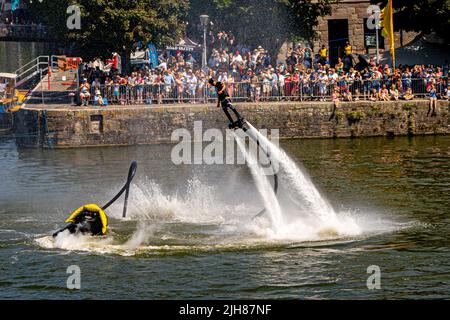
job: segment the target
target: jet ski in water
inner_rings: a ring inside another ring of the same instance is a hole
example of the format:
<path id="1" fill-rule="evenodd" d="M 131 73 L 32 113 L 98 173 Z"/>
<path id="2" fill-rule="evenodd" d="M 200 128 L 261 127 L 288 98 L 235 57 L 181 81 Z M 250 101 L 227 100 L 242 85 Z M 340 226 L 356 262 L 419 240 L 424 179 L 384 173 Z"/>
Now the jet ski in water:
<path id="1" fill-rule="evenodd" d="M 129 170 L 127 181 L 123 187 L 115 197 L 102 207 L 96 204 L 88 204 L 81 207 L 74 211 L 66 221 L 66 223 L 70 223 L 66 227 L 52 234 L 54 238 L 60 233 L 67 230 L 72 234 L 82 234 L 94 236 L 101 236 L 106 234 L 108 225 L 108 218 L 105 212 L 105 210 L 115 202 L 125 192 L 125 196 L 123 212 L 123 218 L 127 217 L 126 216 L 127 207 L 130 185 L 135 175 L 137 168 L 137 163 L 133 161 Z"/>

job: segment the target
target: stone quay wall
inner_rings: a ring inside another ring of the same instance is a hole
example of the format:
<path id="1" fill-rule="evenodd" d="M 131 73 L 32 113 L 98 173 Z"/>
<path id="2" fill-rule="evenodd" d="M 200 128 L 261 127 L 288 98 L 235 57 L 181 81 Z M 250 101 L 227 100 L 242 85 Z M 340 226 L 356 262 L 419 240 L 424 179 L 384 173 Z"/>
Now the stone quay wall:
<path id="1" fill-rule="evenodd" d="M 183 128 L 193 132 L 195 121 L 202 121 L 203 130 L 214 128 L 225 130 L 227 122 L 222 110 L 210 105 L 187 105 L 177 106 L 159 105 L 157 106 L 115 106 L 103 108 L 92 107 L 86 108 L 61 106 L 44 108 L 26 107 L 15 113 L 14 126 L 17 141 L 20 145 L 34 147 L 74 147 L 131 145 L 161 143 L 170 143 L 172 132 L 176 129 Z M 239 104 L 238 108 L 244 117 L 258 129 L 279 129 L 280 138 L 325 138 L 422 135 L 450 134 L 450 111 L 449 102 L 439 101 L 436 115 L 428 114 L 429 108 L 427 99 L 408 102 L 363 102 L 341 103 L 336 109 L 332 103 L 304 102 L 269 102 L 250 104 Z"/>
<path id="2" fill-rule="evenodd" d="M 7 133 L 11 131 L 13 127 L 13 117 L 11 113 L 0 113 L 0 134 L 5 133 Z"/>

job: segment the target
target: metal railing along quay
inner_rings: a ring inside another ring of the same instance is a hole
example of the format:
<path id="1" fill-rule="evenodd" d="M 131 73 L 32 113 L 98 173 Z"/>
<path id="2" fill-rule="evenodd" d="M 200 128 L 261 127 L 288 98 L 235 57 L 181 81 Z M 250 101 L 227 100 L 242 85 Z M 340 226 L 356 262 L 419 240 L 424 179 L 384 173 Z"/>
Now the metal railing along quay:
<path id="1" fill-rule="evenodd" d="M 383 88 L 390 91 L 392 85 L 395 84 L 400 98 L 410 89 L 414 97 L 421 98 L 428 96 L 433 82 L 438 96 L 443 96 L 449 82 L 447 78 L 428 78 L 414 79 L 409 78 L 397 80 L 364 80 L 348 81 L 340 80 L 324 83 L 317 81 L 310 81 L 274 83 L 248 83 L 243 82 L 227 84 L 228 95 L 237 102 L 282 101 L 314 101 L 323 99 L 330 100 L 335 91 L 342 95 L 350 93 L 352 97 L 362 100 L 369 100 Z M 216 101 L 215 89 L 208 86 L 206 82 L 201 82 L 196 84 L 172 85 L 162 83 L 152 84 L 122 85 L 118 84 L 102 85 L 92 85 L 90 89 L 90 103 L 97 103 L 100 97 L 107 100 L 108 104 L 120 104 L 124 105 L 137 104 L 194 103 L 210 103 Z"/>
<path id="2" fill-rule="evenodd" d="M 52 41 L 56 38 L 55 34 L 51 28 L 45 26 L 39 25 L 27 25 L 5 24 L 0 24 L 0 40 L 7 41 L 7 40 L 12 41 Z"/>

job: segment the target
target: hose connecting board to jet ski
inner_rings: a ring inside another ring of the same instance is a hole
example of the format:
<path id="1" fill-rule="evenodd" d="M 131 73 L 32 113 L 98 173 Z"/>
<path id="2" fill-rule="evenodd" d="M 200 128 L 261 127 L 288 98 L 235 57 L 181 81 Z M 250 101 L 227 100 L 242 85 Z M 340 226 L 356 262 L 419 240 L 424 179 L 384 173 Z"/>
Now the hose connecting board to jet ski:
<path id="1" fill-rule="evenodd" d="M 126 183 L 116 196 L 112 198 L 109 202 L 102 207 L 102 210 L 105 210 L 118 200 L 118 198 L 125 192 L 124 206 L 123 211 L 123 218 L 127 217 L 126 216 L 128 201 L 130 185 L 136 173 L 137 169 L 137 162 L 133 161 L 130 166 Z"/>
<path id="2" fill-rule="evenodd" d="M 101 207 L 95 204 L 84 205 L 75 211 L 66 221 L 69 225 L 53 234 L 54 238 L 60 233 L 68 229 L 71 233 L 80 232 L 87 232 L 93 235 L 104 235 L 106 232 L 106 228 L 108 224 L 106 215 L 104 211 L 105 210 L 117 201 L 120 196 L 125 193 L 124 205 L 122 217 L 126 217 L 129 193 L 131 183 L 137 171 L 137 162 L 133 161 L 130 166 L 126 183 L 122 188 L 108 203 Z M 84 220 L 86 213 L 91 214 L 98 218 L 97 221 L 87 222 Z"/>
<path id="3" fill-rule="evenodd" d="M 271 167 L 272 167 L 273 176 L 274 180 L 273 189 L 275 195 L 277 194 L 278 188 L 278 176 L 277 172 L 273 166 L 273 163 L 271 159 L 269 150 L 267 146 L 263 142 L 258 139 L 258 135 L 253 131 L 257 130 L 252 126 L 251 127 L 250 123 L 246 120 L 242 118 L 229 126 L 234 130 L 238 129 L 242 129 L 252 140 L 256 142 L 258 146 L 264 153 L 268 159 Z M 254 219 L 260 217 L 265 213 L 267 209 L 265 208 L 253 217 Z"/>

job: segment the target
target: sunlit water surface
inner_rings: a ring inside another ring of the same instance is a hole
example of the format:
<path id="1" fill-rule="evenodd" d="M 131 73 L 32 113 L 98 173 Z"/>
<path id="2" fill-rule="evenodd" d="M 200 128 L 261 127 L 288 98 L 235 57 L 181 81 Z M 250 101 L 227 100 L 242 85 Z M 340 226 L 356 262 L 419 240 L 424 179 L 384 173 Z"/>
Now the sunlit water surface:
<path id="1" fill-rule="evenodd" d="M 274 236 L 268 224 L 252 219 L 263 205 L 249 169 L 243 165 L 174 165 L 170 159 L 172 145 L 54 150 L 23 149 L 16 147 L 14 139 L 0 137 L 0 298 L 98 298 L 102 299 L 229 298 L 360 299 L 449 298 L 450 286 L 449 218 L 450 210 L 450 137 L 427 137 L 384 139 L 292 140 L 281 142 L 282 147 L 295 161 L 309 172 L 312 180 L 336 211 L 343 229 L 292 227 Z M 106 237 L 95 239 L 88 237 L 63 235 L 54 240 L 48 235 L 64 225 L 64 221 L 73 210 L 86 203 L 105 203 L 122 187 L 131 160 L 138 160 L 139 166 L 130 197 L 129 216 L 125 221 L 121 219 L 121 200 L 108 211 L 110 218 L 110 231 Z M 81 290 L 70 291 L 66 288 L 67 268 L 77 264 L 81 270 Z M 381 290 L 368 290 L 366 283 L 368 277 L 367 268 L 375 264 L 381 268 Z M 279 195 L 281 204 L 289 200 L 291 190 L 286 190 L 281 180 Z M 301 215 L 290 209 L 288 218 L 302 220 Z"/>

